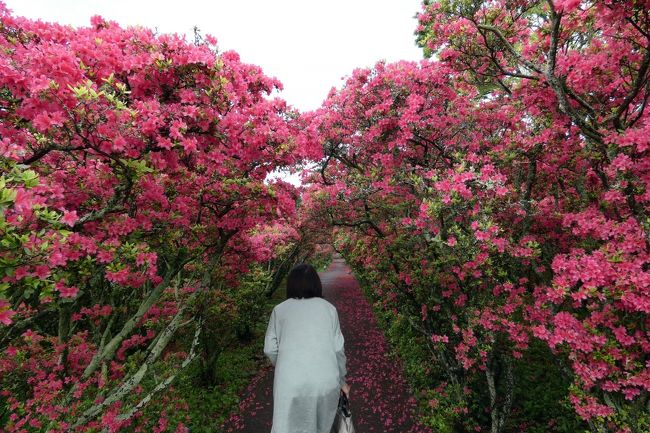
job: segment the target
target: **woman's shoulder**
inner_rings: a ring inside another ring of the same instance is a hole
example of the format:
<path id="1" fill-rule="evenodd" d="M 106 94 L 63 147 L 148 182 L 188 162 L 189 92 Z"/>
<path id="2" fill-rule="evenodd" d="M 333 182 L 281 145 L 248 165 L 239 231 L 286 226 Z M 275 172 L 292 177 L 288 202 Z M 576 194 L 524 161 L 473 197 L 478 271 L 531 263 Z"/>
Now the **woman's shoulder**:
<path id="1" fill-rule="evenodd" d="M 278 304 L 273 308 L 276 310 L 280 310 L 285 309 L 289 306 L 302 303 L 311 303 L 319 305 L 323 305 L 325 309 L 326 308 L 331 311 L 336 312 L 336 307 L 332 303 L 325 299 L 320 297 L 316 297 L 312 298 L 302 299 L 289 298 Z"/>
<path id="2" fill-rule="evenodd" d="M 337 313 L 337 309 L 336 308 L 332 303 L 327 300 L 323 298 L 316 298 L 320 304 L 324 306 L 324 308 L 325 308 L 332 313 L 335 314 Z"/>
<path id="3" fill-rule="evenodd" d="M 324 298 L 317 298 L 319 299 L 324 303 L 330 307 L 334 309 L 336 309 L 336 307 L 329 301 Z"/>

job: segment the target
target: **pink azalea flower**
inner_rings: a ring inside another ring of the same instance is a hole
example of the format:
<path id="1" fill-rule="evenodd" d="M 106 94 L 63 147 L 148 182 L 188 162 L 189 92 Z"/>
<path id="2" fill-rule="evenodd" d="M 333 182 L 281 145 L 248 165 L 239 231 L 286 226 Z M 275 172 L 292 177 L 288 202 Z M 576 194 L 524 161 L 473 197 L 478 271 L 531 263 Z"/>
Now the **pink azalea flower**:
<path id="1" fill-rule="evenodd" d="M 64 210 L 64 214 L 61 218 L 61 222 L 69 226 L 74 226 L 74 225 L 79 219 L 78 215 L 76 210 L 68 211 L 69 210 Z"/>

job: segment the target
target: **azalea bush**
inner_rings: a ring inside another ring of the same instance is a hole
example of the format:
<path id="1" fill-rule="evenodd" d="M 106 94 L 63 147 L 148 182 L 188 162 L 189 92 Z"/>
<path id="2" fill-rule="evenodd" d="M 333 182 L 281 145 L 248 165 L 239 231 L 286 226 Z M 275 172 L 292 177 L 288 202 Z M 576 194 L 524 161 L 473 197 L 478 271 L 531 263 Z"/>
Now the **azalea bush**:
<path id="1" fill-rule="evenodd" d="M 647 431 L 649 395 L 649 234 L 648 203 L 650 199 L 648 89 L 650 58 L 648 2 L 518 2 L 442 1 L 425 3 L 419 16 L 418 41 L 433 61 L 388 63 L 354 72 L 342 88 L 331 93 L 322 108 L 306 115 L 319 131 L 325 158 L 312 177 L 312 201 L 337 229 L 338 246 L 359 275 L 367 275 L 379 306 L 397 319 L 409 322 L 413 333 L 424 335 L 444 392 L 466 429 L 496 432 L 548 427 L 519 424 L 519 414 L 531 408 L 536 396 L 519 392 L 532 346 L 553 376 L 561 376 L 556 394 L 592 432 Z M 549 413 L 548 429 L 562 430 Z M 579 425 L 570 419 L 563 432 Z"/>
<path id="2" fill-rule="evenodd" d="M 0 419 L 6 431 L 116 431 L 128 427 L 136 431 L 182 430 L 182 425 L 167 425 L 163 412 L 149 411 L 142 417 L 144 407 L 174 408 L 174 394 L 167 391 L 181 371 L 197 358 L 209 383 L 220 350 L 229 343 L 228 336 L 242 337 L 247 323 L 258 314 L 257 304 L 289 248 L 299 242 L 296 188 L 280 180 L 266 181 L 268 173 L 314 155 L 303 145 L 294 114 L 283 101 L 269 96 L 281 83 L 264 75 L 259 67 L 243 64 L 235 52 L 217 53 L 214 37 L 198 35 L 194 44 L 177 35 L 157 34 L 145 28 L 125 28 L 96 16 L 89 27 L 74 28 L 16 17 L 0 4 L 0 225 Z"/>
<path id="3" fill-rule="evenodd" d="M 425 3 L 418 15 L 417 40 L 428 60 L 387 64 L 354 71 L 342 88 L 331 92 L 320 109 L 300 115 L 270 93 L 282 86 L 255 66 L 242 63 L 235 52 L 218 53 L 214 37 L 197 35 L 194 41 L 141 28 L 126 28 L 96 16 L 88 27 L 75 28 L 15 17 L 0 3 L 0 420 L 6 431 L 183 431 L 188 402 L 172 386 L 185 368 L 192 369 L 180 385 L 217 386 L 220 356 L 233 344 L 253 338 L 266 304 L 293 265 L 308 260 L 325 264 L 333 249 L 342 253 L 363 285 L 391 342 L 406 357 L 406 369 L 418 390 L 425 420 L 440 431 L 541 431 L 644 432 L 649 430 L 650 372 L 650 255 L 650 116 L 650 4 L 646 1 L 504 1 L 445 0 Z M 300 166 L 318 160 L 302 191 L 280 180 L 266 180 L 275 169 Z"/>

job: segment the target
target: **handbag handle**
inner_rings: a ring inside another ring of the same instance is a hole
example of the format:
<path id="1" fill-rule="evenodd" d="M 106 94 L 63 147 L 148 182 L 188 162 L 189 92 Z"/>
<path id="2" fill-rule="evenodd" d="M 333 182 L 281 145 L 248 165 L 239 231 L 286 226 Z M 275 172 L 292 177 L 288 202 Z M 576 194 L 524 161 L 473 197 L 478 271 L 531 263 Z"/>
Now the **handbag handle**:
<path id="1" fill-rule="evenodd" d="M 351 415 L 349 400 L 346 394 L 341 389 L 340 394 L 339 401 L 338 405 L 341 412 L 345 417 L 350 417 Z"/>

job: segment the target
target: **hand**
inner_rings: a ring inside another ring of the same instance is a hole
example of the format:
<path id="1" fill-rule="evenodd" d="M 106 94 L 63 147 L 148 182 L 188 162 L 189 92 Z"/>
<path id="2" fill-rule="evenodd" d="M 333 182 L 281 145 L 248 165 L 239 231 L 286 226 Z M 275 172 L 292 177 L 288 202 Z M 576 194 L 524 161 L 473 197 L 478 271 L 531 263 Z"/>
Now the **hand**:
<path id="1" fill-rule="evenodd" d="M 341 389 L 346 395 L 349 399 L 350 387 L 350 385 L 345 382 L 344 383 L 341 387 Z"/>

